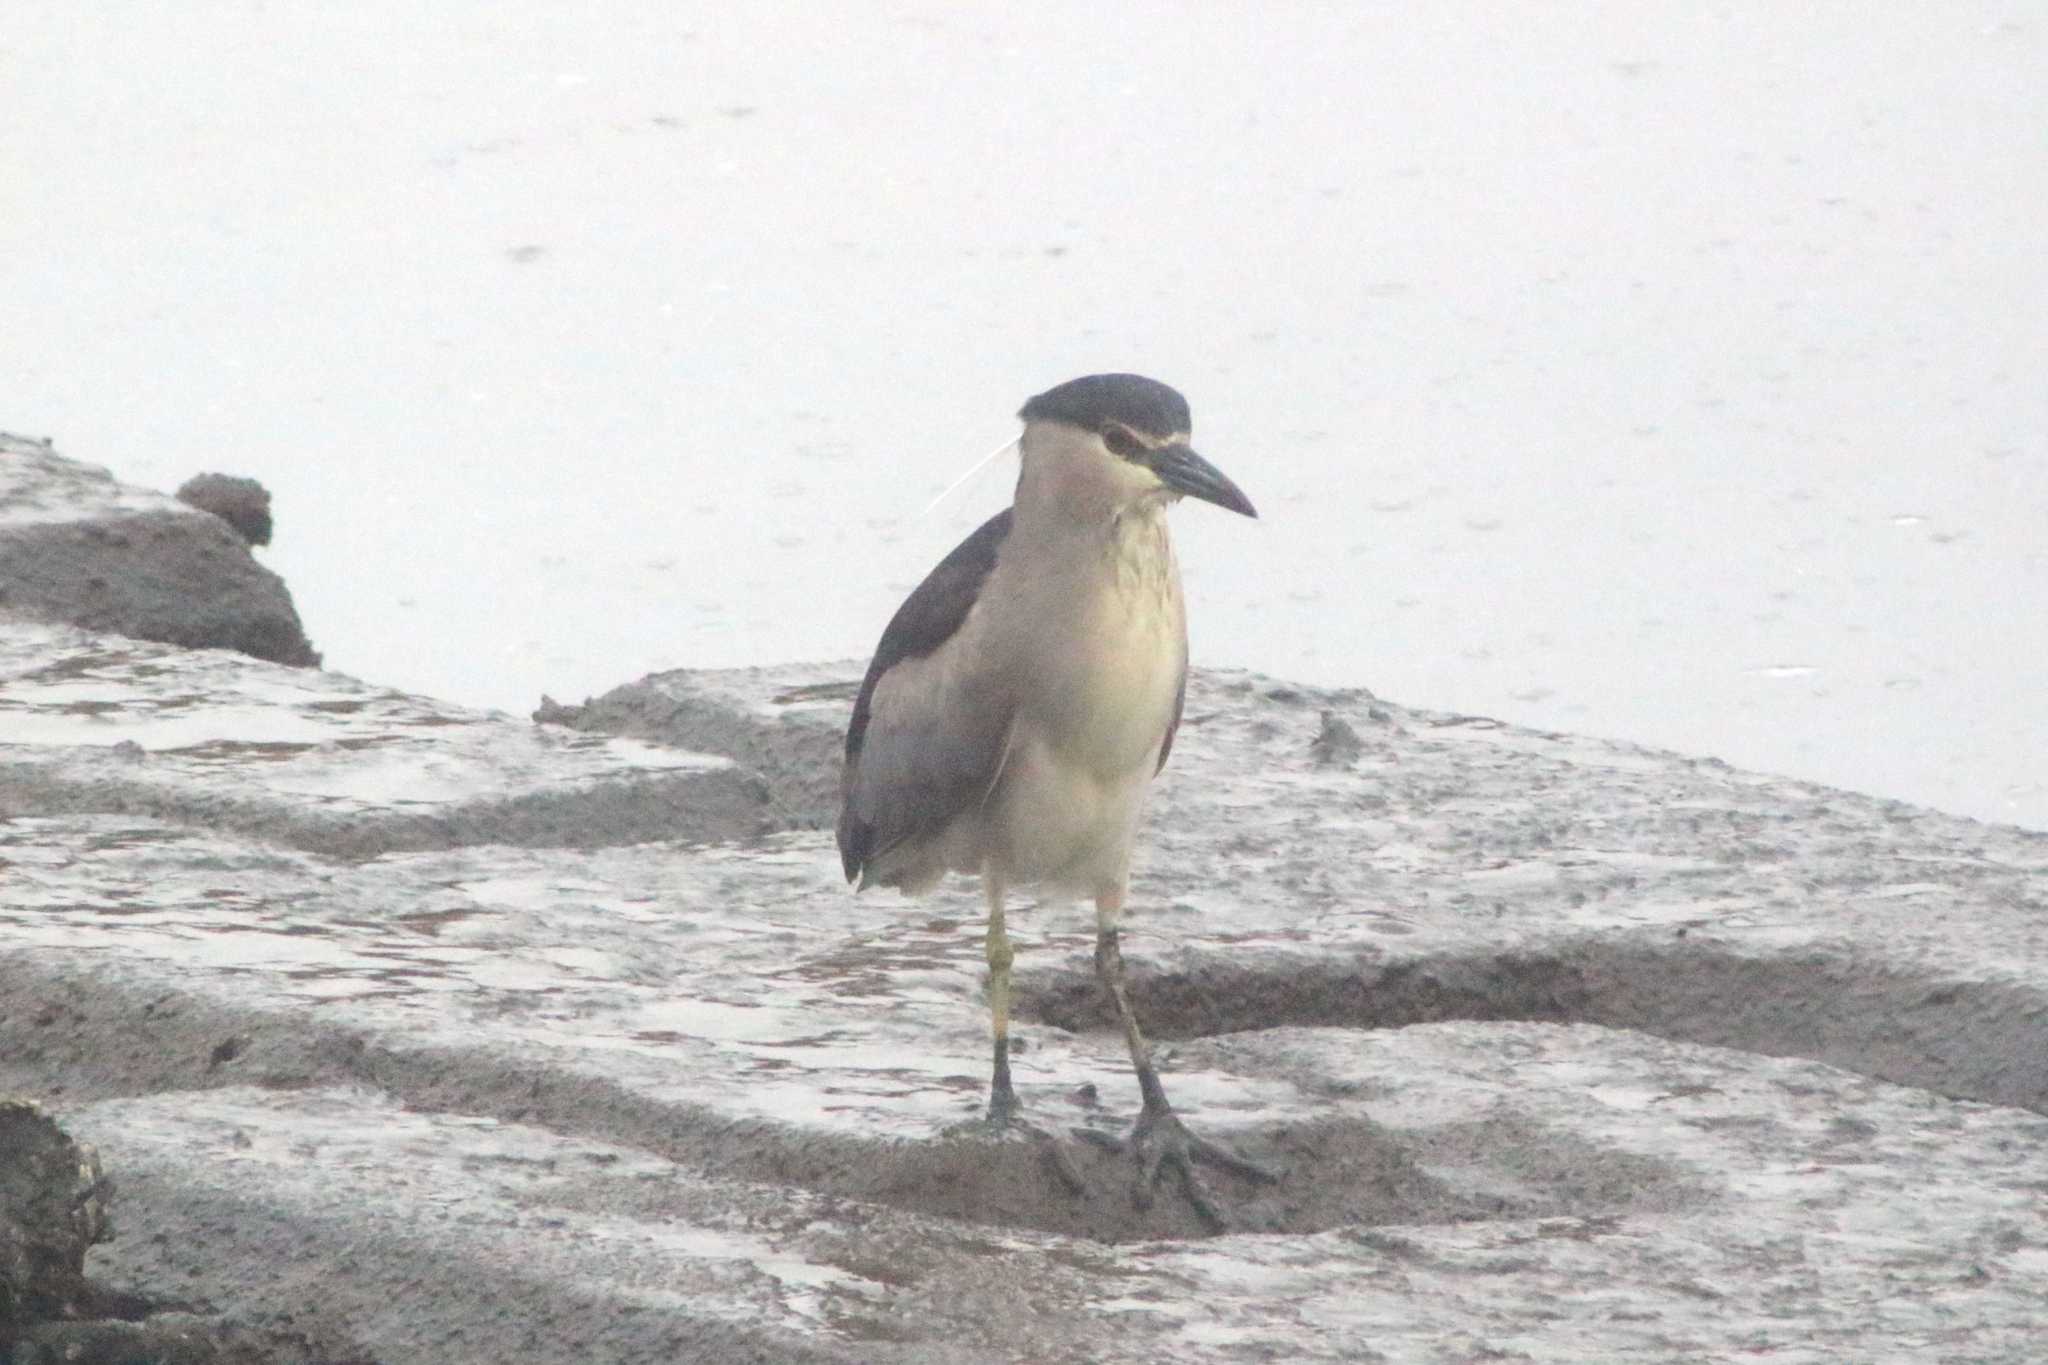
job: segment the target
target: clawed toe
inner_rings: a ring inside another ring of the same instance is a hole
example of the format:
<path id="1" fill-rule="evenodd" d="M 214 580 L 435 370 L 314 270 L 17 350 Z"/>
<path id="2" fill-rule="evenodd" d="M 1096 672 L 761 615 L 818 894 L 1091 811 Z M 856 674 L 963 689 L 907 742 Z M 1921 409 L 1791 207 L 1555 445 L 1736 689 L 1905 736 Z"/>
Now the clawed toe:
<path id="1" fill-rule="evenodd" d="M 1014 1106 L 1002 1107 L 993 1106 L 984 1116 L 953 1125 L 943 1130 L 943 1136 L 954 1139 L 1026 1142 L 1038 1144 L 1041 1159 L 1050 1173 L 1074 1196 L 1087 1194 L 1088 1186 L 1070 1154 L 1067 1141 L 1060 1135 L 1019 1117 Z"/>
<path id="2" fill-rule="evenodd" d="M 1091 1130 L 1080 1130 L 1077 1135 L 1106 1150 L 1130 1154 L 1139 1168 L 1132 1190 L 1133 1205 L 1141 1211 L 1151 1208 L 1161 1182 L 1171 1173 L 1188 1205 L 1212 1232 L 1223 1232 L 1229 1227 L 1196 1167 L 1204 1163 L 1241 1179 L 1258 1184 L 1277 1184 L 1278 1176 L 1270 1170 L 1191 1132 L 1171 1109 L 1144 1111 L 1128 1138 L 1119 1139 Z"/>

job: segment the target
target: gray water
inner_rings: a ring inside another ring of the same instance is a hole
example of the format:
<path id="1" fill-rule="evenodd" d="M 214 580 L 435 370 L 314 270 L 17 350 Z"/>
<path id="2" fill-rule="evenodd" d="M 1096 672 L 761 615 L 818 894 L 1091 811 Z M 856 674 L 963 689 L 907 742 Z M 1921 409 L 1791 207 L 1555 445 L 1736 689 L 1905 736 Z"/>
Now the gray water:
<path id="1" fill-rule="evenodd" d="M 405 688 L 518 711 L 665 668 L 865 655 L 902 592 L 1008 494 L 1000 462 L 927 514 L 933 496 L 1008 435 L 1024 396 L 1092 369 L 1140 369 L 1189 394 L 1200 445 L 1260 503 L 1256 525 L 1195 505 L 1177 514 L 1199 660 L 1689 751 L 1991 818 L 2048 828 L 2048 252 L 2048 5 L 2022 4 L 1518 6 L 752 5 L 607 4 L 595 18 L 535 4 L 97 7 L 15 0 L 1 19 L 0 424 L 162 488 L 204 468 L 256 475 L 277 495 L 279 568 L 332 666 Z"/>

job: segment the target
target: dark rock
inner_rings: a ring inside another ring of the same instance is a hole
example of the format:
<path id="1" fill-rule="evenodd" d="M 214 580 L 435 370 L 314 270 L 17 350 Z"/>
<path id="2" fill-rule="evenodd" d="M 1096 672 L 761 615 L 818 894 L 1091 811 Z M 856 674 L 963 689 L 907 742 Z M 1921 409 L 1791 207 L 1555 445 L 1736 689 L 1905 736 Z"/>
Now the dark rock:
<path id="1" fill-rule="evenodd" d="M 223 648 L 292 666 L 318 666 L 321 657 L 310 645 L 282 579 L 254 561 L 225 523 L 215 517 L 160 513 L 132 517 L 116 523 L 55 523 L 0 529 L 0 604 L 37 619 L 192 648 Z"/>
<path id="2" fill-rule="evenodd" d="M 369 1358 L 338 1340 L 285 1325 L 277 1328 L 197 1317 L 183 1312 L 152 1313 L 149 1300 L 100 1288 L 85 1277 L 87 1249 L 112 1237 L 109 1204 L 112 1192 L 94 1148 L 76 1143 L 32 1101 L 0 1099 L 0 1360 L 15 1365 L 324 1365 L 367 1365 Z"/>
<path id="3" fill-rule="evenodd" d="M 187 480 L 175 493 L 179 500 L 221 518 L 250 546 L 269 545 L 273 532 L 270 492 L 254 479 L 217 473 L 204 473 Z"/>
<path id="4" fill-rule="evenodd" d="M 87 1249 L 110 1234 L 106 1200 L 108 1189 L 96 1153 L 73 1142 L 35 1103 L 21 1100 L 0 1100 L 0 1354 L 34 1322 L 77 1315 L 93 1297 L 82 1270 Z"/>
<path id="5" fill-rule="evenodd" d="M 236 532 L 221 515 L 193 510 L 161 495 L 119 484 L 106 470 L 61 457 L 48 444 L 0 434 L 0 609 L 35 619 L 192 648 L 222 648 L 293 666 L 319 666 L 321 656 L 311 647 L 283 579 L 253 559 L 243 539 L 255 527 L 244 515 Z M 254 493 L 237 495 L 245 512 L 263 503 L 263 527 L 267 539 L 267 494 L 251 482 Z"/>
<path id="6" fill-rule="evenodd" d="M 1347 767 L 1356 762 L 1363 751 L 1363 744 L 1357 732 L 1349 723 L 1332 711 L 1324 710 L 1320 716 L 1321 728 L 1310 744 L 1311 759 L 1320 767 Z"/>

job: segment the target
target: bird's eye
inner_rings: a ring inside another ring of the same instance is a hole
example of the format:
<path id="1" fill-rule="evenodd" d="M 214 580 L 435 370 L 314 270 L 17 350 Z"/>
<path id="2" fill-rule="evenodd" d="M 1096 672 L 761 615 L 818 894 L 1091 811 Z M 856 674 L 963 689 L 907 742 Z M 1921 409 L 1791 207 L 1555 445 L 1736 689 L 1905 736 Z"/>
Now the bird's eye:
<path id="1" fill-rule="evenodd" d="M 1144 450 L 1142 445 L 1130 432 L 1121 428 L 1113 427 L 1104 431 L 1102 438 L 1106 447 L 1113 453 L 1122 458 L 1129 459 L 1135 458 Z"/>

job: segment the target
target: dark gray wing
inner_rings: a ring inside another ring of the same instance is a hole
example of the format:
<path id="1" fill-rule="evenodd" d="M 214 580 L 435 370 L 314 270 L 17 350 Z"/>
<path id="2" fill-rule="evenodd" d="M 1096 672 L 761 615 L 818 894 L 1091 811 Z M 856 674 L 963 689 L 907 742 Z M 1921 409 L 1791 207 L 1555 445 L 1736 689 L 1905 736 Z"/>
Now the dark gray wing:
<path id="1" fill-rule="evenodd" d="M 917 716 L 876 715 L 877 689 L 893 668 L 931 655 L 959 631 L 995 564 L 999 550 L 1011 527 L 1012 512 L 1005 508 L 948 554 L 902 604 L 885 630 L 859 692 L 847 736 L 837 839 L 847 880 L 859 879 L 868 862 L 906 839 L 937 829 L 971 797 L 977 780 L 986 785 L 991 764 L 1000 758 L 1000 736 L 993 755 L 983 754 L 991 718 L 975 707 L 976 698 L 922 698 L 935 712 L 923 726 Z M 947 731 L 962 722 L 975 723 L 981 738 L 969 746 L 956 743 Z"/>

